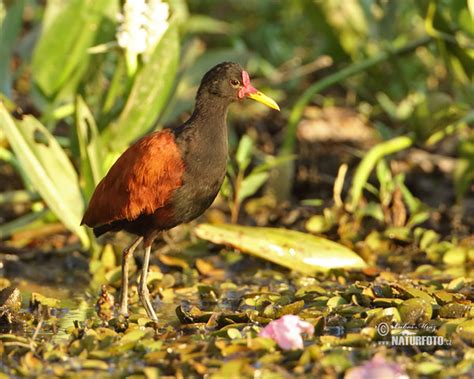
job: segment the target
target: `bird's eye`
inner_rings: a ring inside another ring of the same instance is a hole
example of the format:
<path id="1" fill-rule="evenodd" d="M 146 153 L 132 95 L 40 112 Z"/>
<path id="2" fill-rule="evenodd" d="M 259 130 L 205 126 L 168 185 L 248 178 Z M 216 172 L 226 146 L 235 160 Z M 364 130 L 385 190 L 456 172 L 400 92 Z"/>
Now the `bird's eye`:
<path id="1" fill-rule="evenodd" d="M 231 79 L 230 82 L 233 87 L 238 87 L 240 86 L 240 82 L 239 81 L 235 79 Z"/>

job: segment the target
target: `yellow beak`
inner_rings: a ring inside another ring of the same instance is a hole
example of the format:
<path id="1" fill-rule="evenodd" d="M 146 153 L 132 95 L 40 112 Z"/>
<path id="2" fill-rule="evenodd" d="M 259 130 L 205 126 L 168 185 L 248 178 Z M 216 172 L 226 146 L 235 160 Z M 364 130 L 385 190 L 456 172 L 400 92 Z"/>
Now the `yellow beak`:
<path id="1" fill-rule="evenodd" d="M 278 105 L 273 99 L 259 91 L 258 91 L 254 93 L 248 93 L 247 96 L 252 99 L 257 101 L 273 109 L 280 111 L 280 109 Z"/>

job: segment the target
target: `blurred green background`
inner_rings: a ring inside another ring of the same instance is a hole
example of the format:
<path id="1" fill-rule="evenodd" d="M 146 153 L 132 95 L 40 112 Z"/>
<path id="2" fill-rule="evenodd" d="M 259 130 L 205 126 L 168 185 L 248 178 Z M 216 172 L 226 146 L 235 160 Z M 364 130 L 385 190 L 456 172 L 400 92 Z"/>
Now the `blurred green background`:
<path id="1" fill-rule="evenodd" d="M 444 154 L 455 160 L 448 171 L 453 195 L 448 206 L 459 204 L 472 190 L 474 156 L 473 119 L 474 88 L 473 81 L 474 33 L 472 0 L 449 0 L 385 1 L 381 0 L 281 1 L 189 1 L 171 0 L 167 30 L 158 43 L 143 53 L 133 53 L 117 45 L 116 38 L 122 6 L 118 0 L 88 0 L 52 1 L 17 0 L 0 2 L 0 158 L 4 163 L 2 167 L 1 203 L 11 205 L 3 216 L 0 237 L 5 238 L 39 223 L 44 225 L 58 220 L 77 236 L 87 250 L 94 238 L 79 224 L 86 204 L 95 186 L 118 156 L 130 143 L 151 130 L 180 123 L 191 113 L 196 89 L 203 74 L 216 63 L 228 60 L 239 62 L 247 68 L 256 86 L 277 99 L 283 111 L 278 116 L 250 102 L 233 107 L 230 115 L 231 157 L 239 145 L 240 152 L 228 167 L 230 174 L 222 193 L 229 204 L 230 220 L 237 222 L 242 202 L 263 190 L 280 200 L 307 200 L 309 204 L 321 204 L 321 193 L 301 190 L 311 185 L 301 180 L 302 144 L 297 144 L 300 121 L 305 118 L 324 118 L 331 109 L 351 109 L 370 126 L 375 143 L 368 148 L 357 147 L 350 154 L 356 162 L 365 157 L 355 171 L 351 169 L 343 193 L 345 210 L 352 214 L 365 203 L 367 191 L 381 195 L 367 214 L 383 219 L 383 204 L 391 201 L 396 185 L 384 157 L 414 146 L 432 154 Z M 375 172 L 385 189 L 369 184 Z M 332 169 L 331 189 L 338 166 L 348 159 L 341 159 Z M 412 196 L 405 186 L 405 203 Z"/>

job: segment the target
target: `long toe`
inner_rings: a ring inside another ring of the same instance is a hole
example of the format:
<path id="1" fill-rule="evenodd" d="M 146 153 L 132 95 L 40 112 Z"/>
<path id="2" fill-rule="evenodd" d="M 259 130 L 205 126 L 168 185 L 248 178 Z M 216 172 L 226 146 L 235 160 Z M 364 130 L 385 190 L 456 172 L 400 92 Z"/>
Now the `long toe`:
<path id="1" fill-rule="evenodd" d="M 142 289 L 140 289 L 139 296 L 143 306 L 144 307 L 149 318 L 154 321 L 158 321 L 158 319 L 154 310 L 150 299 L 150 295 L 148 290 L 146 287 Z"/>
<path id="2" fill-rule="evenodd" d="M 145 307 L 146 310 L 149 318 L 153 321 L 157 322 L 158 320 L 157 316 L 150 302 L 147 307 Z"/>

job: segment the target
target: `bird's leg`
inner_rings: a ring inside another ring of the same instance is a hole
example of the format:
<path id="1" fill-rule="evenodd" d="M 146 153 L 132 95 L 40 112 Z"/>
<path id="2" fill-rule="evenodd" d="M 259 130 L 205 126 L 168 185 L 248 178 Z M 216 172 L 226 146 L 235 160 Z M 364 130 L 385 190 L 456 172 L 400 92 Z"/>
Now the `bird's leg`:
<path id="1" fill-rule="evenodd" d="M 145 241 L 145 252 L 142 270 L 141 276 L 139 284 L 139 296 L 142 303 L 146 311 L 149 318 L 154 321 L 158 321 L 156 314 L 152 306 L 150 298 L 149 291 L 147 287 L 147 279 L 151 249 L 151 245 L 153 240 L 152 238 L 150 242 L 147 238 Z"/>
<path id="2" fill-rule="evenodd" d="M 129 259 L 133 254 L 138 245 L 140 244 L 144 237 L 139 237 L 130 245 L 124 249 L 122 257 L 122 281 L 121 285 L 120 306 L 120 313 L 126 317 L 128 316 L 128 279 L 129 263 Z"/>

